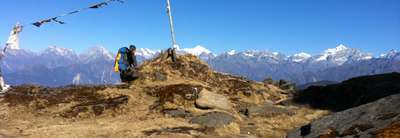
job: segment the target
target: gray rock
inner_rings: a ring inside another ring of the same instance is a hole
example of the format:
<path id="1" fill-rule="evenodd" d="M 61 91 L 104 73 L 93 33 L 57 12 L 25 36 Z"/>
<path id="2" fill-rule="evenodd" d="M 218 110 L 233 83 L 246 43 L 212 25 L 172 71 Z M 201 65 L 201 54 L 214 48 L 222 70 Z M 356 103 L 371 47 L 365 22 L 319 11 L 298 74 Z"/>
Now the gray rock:
<path id="1" fill-rule="evenodd" d="M 180 108 L 172 110 L 167 110 L 163 111 L 164 113 L 172 117 L 179 117 L 184 118 L 193 116 L 192 115 L 191 113 Z"/>
<path id="2" fill-rule="evenodd" d="M 207 90 L 204 89 L 200 92 L 199 97 L 196 101 L 196 105 L 201 108 L 208 109 L 215 109 L 230 110 L 233 108 L 232 104 L 225 96 L 218 94 L 214 92 L 211 92 Z"/>
<path id="3" fill-rule="evenodd" d="M 253 92 L 249 90 L 245 90 L 247 91 L 243 91 L 243 94 L 246 96 L 251 96 Z"/>
<path id="4" fill-rule="evenodd" d="M 301 137 L 302 133 L 306 137 L 312 138 L 320 136 L 345 137 L 373 137 L 375 132 L 380 129 L 384 128 L 393 123 L 400 121 L 400 93 L 389 97 L 383 98 L 377 101 L 353 108 L 324 117 L 320 119 L 309 124 L 310 127 L 304 127 L 296 129 L 288 133 L 288 138 L 296 138 Z"/>
<path id="5" fill-rule="evenodd" d="M 193 117 L 190 121 L 190 123 L 200 124 L 200 125 L 208 127 L 222 127 L 229 124 L 234 121 L 234 117 L 226 113 L 218 112 L 210 112 L 199 116 Z"/>
<path id="6" fill-rule="evenodd" d="M 167 76 L 159 72 L 156 72 L 154 75 L 154 79 L 159 81 L 163 81 L 167 80 Z"/>

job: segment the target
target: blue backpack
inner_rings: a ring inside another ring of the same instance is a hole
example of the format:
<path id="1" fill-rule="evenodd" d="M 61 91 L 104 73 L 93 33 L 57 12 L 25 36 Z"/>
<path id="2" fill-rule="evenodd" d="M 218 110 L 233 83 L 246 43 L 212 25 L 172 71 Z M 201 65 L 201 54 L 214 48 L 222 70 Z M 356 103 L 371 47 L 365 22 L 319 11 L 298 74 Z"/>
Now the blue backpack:
<path id="1" fill-rule="evenodd" d="M 129 64 L 128 56 L 129 52 L 129 49 L 125 47 L 123 47 L 118 50 L 118 53 L 115 59 L 114 71 L 116 72 L 120 72 L 128 70 Z"/>

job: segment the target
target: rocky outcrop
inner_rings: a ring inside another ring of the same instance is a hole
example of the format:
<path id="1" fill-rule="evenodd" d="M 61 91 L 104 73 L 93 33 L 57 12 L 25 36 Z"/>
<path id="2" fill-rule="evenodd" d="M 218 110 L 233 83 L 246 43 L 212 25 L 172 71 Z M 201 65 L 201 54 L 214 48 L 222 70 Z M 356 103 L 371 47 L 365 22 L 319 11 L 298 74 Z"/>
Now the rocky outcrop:
<path id="1" fill-rule="evenodd" d="M 288 134 L 288 138 L 297 138 L 303 136 L 307 138 L 324 137 L 330 138 L 337 137 L 371 137 L 388 133 L 398 132 L 399 128 L 398 125 L 393 125 L 400 122 L 400 94 L 399 94 L 381 99 L 375 102 L 370 103 L 354 108 L 339 112 L 329 116 L 324 117 L 320 119 L 302 127 L 294 130 Z"/>
<path id="2" fill-rule="evenodd" d="M 228 97 L 215 93 L 214 93 L 204 89 L 200 92 L 199 97 L 196 101 L 196 105 L 200 108 L 211 109 L 216 109 L 229 110 L 227 111 L 232 110 L 232 103 L 226 98 Z"/>
<path id="3" fill-rule="evenodd" d="M 374 101 L 387 96 L 400 93 L 400 73 L 390 73 L 386 74 L 374 75 L 354 78 L 344 81 L 341 83 L 332 85 L 324 86 L 313 86 L 306 89 L 302 91 L 297 92 L 295 96 L 294 101 L 301 104 L 307 104 L 315 108 L 327 109 L 334 111 L 340 111 L 354 107 Z"/>
<path id="4" fill-rule="evenodd" d="M 226 113 L 220 112 L 210 112 L 193 118 L 189 121 L 192 123 L 200 124 L 200 125 L 208 127 L 222 127 L 227 125 L 234 121 L 234 117 Z"/>

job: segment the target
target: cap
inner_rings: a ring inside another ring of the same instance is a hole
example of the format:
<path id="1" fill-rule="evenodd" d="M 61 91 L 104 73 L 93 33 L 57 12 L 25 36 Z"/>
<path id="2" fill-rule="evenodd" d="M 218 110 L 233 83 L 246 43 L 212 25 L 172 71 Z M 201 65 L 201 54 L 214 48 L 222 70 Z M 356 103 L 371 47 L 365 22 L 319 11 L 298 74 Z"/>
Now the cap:
<path id="1" fill-rule="evenodd" d="M 131 50 L 136 50 L 136 46 L 134 45 L 130 45 L 129 48 Z"/>

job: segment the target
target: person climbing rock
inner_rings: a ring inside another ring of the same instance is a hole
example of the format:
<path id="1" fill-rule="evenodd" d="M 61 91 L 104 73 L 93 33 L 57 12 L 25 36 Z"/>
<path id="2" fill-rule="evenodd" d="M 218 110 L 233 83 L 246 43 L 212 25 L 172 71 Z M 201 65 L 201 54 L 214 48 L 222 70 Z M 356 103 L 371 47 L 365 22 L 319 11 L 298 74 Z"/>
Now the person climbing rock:
<path id="1" fill-rule="evenodd" d="M 138 78 L 137 67 L 137 62 L 135 52 L 136 54 L 136 46 L 132 45 L 130 45 L 129 48 L 125 47 L 120 48 L 118 51 L 118 53 L 115 59 L 114 70 L 115 72 L 119 72 L 120 74 L 120 78 L 122 82 L 127 82 L 132 81 Z"/>

